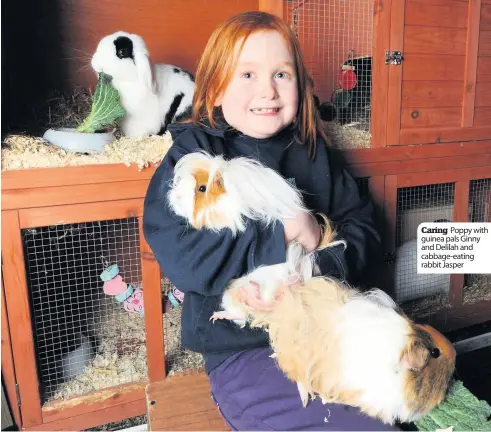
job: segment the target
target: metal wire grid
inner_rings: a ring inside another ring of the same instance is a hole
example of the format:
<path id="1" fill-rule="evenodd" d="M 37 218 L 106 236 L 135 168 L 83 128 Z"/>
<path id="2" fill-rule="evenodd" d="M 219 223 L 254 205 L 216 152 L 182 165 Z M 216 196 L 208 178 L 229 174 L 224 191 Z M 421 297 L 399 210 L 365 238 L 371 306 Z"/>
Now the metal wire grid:
<path id="1" fill-rule="evenodd" d="M 431 295 L 447 296 L 450 284 L 450 276 L 446 274 L 417 274 L 417 228 L 422 222 L 451 221 L 453 220 L 454 183 L 446 183 L 413 187 L 399 188 L 397 196 L 396 245 L 395 284 L 395 300 L 400 303 L 424 298 Z"/>
<path id="2" fill-rule="evenodd" d="M 122 219 L 26 229 L 22 233 L 28 283 L 30 292 L 34 331 L 43 402 L 65 396 L 59 387 L 79 378 L 96 357 L 100 360 L 105 357 L 131 355 L 139 345 L 145 345 L 145 340 L 132 337 L 131 330 L 125 327 L 129 315 L 115 298 L 104 295 L 100 274 L 109 264 L 117 263 L 124 281 L 136 285 L 141 283 L 140 241 L 137 218 Z M 104 377 L 111 376 L 113 386 L 115 371 L 110 370 L 111 357 L 107 362 L 110 371 L 98 378 L 98 387 L 104 387 Z M 136 376 L 117 376 L 118 383 L 135 381 Z M 79 390 L 70 392 L 70 396 L 84 394 L 84 386 L 80 383 Z M 134 315 L 133 320 L 140 320 L 144 329 L 143 318 Z M 89 382 L 96 378 L 87 376 Z M 131 344 L 126 340 L 131 337 Z M 93 389 L 87 387 L 87 392 Z"/>
<path id="3" fill-rule="evenodd" d="M 343 124 L 355 122 L 357 128 L 366 131 L 370 130 L 371 95 L 372 85 L 372 53 L 374 0 L 287 0 L 286 5 L 288 21 L 299 40 L 307 67 L 315 83 L 315 93 L 321 103 L 326 102 L 329 109 L 335 106 L 337 122 Z M 339 81 L 342 65 L 353 66 L 357 81 L 355 86 L 351 90 L 347 87 L 343 90 Z M 325 112 L 321 108 L 321 115 Z"/>
<path id="4" fill-rule="evenodd" d="M 491 178 L 475 180 L 470 182 L 469 197 L 469 205 L 471 209 L 471 215 L 469 219 L 472 222 L 491 222 Z M 491 300 L 491 274 L 466 274 L 464 282 L 463 297 L 464 303 L 472 303 L 483 300 Z"/>

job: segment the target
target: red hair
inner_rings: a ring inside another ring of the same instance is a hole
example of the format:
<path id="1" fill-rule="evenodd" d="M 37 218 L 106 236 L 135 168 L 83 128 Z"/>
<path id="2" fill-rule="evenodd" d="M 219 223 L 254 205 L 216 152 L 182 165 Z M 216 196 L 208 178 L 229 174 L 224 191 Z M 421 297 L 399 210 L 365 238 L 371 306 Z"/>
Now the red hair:
<path id="1" fill-rule="evenodd" d="M 201 58 L 196 73 L 196 87 L 193 99 L 193 116 L 192 121 L 196 124 L 206 118 L 212 127 L 216 127 L 216 118 L 215 103 L 217 99 L 225 90 L 230 81 L 236 66 L 237 59 L 247 38 L 252 34 L 261 31 L 276 31 L 282 35 L 294 59 L 298 89 L 298 106 L 296 119 L 294 124 L 296 142 L 309 145 L 309 156 L 314 157 L 316 152 L 317 134 L 321 135 L 327 143 L 328 139 L 323 129 L 322 124 L 314 104 L 313 82 L 305 67 L 301 50 L 296 37 L 288 25 L 281 19 L 269 13 L 254 11 L 240 13 L 223 22 L 213 33 L 209 39 Z M 240 40 L 241 44 L 237 55 L 234 59 L 235 49 Z"/>

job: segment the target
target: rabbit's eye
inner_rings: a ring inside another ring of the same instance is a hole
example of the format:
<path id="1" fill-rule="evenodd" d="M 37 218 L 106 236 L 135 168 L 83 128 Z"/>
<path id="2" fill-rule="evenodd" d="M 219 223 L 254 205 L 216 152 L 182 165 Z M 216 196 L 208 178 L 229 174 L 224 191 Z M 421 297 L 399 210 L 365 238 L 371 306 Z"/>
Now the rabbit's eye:
<path id="1" fill-rule="evenodd" d="M 439 349 L 437 348 L 433 348 L 430 350 L 430 354 L 432 358 L 437 358 L 439 357 L 441 353 Z"/>
<path id="2" fill-rule="evenodd" d="M 199 192 L 206 192 L 206 188 L 207 189 L 205 185 L 201 185 L 198 189 Z"/>
<path id="3" fill-rule="evenodd" d="M 133 42 L 128 37 L 124 36 L 119 36 L 114 42 L 117 57 L 121 59 L 124 58 L 133 58 Z"/>
<path id="4" fill-rule="evenodd" d="M 120 58 L 127 58 L 131 57 L 131 56 L 129 48 L 119 48 L 117 52 L 117 56 Z"/>

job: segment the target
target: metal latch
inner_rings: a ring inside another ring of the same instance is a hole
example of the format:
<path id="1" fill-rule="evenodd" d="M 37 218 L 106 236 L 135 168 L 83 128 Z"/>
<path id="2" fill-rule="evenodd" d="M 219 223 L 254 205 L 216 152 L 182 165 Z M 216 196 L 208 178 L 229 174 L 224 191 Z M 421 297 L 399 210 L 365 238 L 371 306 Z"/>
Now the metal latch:
<path id="1" fill-rule="evenodd" d="M 401 51 L 395 51 L 389 52 L 387 49 L 385 53 L 386 55 L 385 60 L 385 64 L 388 65 L 390 64 L 395 65 L 400 65 L 404 59 L 403 55 Z"/>

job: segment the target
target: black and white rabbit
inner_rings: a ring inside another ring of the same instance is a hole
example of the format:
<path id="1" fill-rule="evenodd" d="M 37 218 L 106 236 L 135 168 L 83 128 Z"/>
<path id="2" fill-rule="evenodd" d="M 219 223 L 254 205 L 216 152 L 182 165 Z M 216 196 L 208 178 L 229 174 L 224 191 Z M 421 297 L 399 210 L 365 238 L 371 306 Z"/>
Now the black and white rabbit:
<path id="1" fill-rule="evenodd" d="M 112 77 L 112 84 L 119 92 L 122 104 L 127 112 L 120 123 L 124 135 L 134 137 L 143 137 L 156 134 L 163 134 L 166 130 L 168 125 L 174 121 L 182 121 L 190 116 L 195 85 L 193 75 L 174 65 L 158 63 L 153 64 L 150 59 L 148 50 L 144 41 L 139 35 L 118 31 L 101 39 L 91 61 L 91 65 L 96 73 L 104 72 Z"/>

